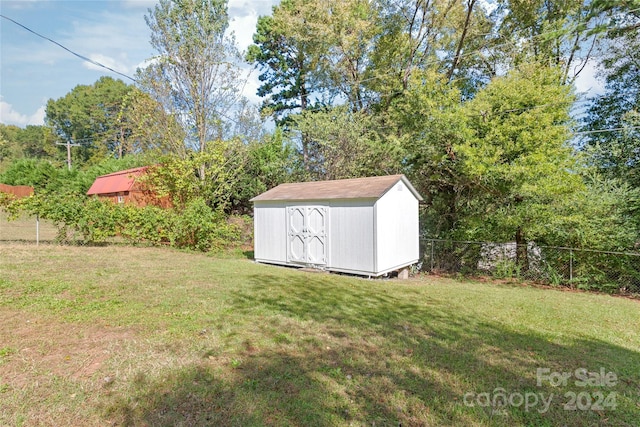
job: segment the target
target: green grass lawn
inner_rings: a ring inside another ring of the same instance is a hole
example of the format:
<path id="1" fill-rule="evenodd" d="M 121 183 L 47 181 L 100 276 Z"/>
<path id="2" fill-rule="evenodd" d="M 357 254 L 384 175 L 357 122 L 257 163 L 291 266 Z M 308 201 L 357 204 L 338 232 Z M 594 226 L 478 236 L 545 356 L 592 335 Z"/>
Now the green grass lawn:
<path id="1" fill-rule="evenodd" d="M 319 274 L 256 264 L 246 259 L 216 257 L 158 248 L 45 246 L 0 244 L 0 425 L 103 426 L 206 426 L 352 426 L 496 425 L 501 426 L 637 426 L 640 415 L 640 301 L 615 297 L 506 284 L 463 282 L 427 276 L 406 281 L 368 280 L 332 274 Z M 585 368 L 591 381 L 583 386 L 575 370 Z M 601 368 L 614 381 L 598 386 Z M 570 373 L 565 383 L 557 383 L 560 373 Z M 537 369 L 543 369 L 547 376 L 538 378 Z"/>

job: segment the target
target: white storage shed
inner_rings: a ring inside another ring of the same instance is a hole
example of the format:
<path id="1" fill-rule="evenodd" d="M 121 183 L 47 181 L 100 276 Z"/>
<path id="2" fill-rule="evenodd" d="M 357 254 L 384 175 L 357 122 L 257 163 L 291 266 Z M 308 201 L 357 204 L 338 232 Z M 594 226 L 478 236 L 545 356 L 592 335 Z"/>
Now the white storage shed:
<path id="1" fill-rule="evenodd" d="M 257 262 L 297 266 L 304 266 L 368 276 L 377 276 L 403 268 L 417 262 L 419 258 L 419 233 L 418 204 L 422 198 L 404 175 L 385 176 L 339 180 L 282 184 L 250 200 L 254 203 L 254 257 Z"/>

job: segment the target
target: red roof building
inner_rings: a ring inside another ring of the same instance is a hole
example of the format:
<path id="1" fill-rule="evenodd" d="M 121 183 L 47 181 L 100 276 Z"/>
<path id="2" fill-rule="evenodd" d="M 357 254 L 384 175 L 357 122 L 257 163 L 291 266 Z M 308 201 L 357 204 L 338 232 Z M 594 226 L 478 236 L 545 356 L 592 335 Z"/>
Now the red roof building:
<path id="1" fill-rule="evenodd" d="M 153 205 L 166 207 L 170 204 L 167 199 L 158 198 L 153 191 L 149 190 L 141 179 L 148 167 L 145 166 L 116 172 L 109 174 L 97 177 L 87 193 L 89 195 L 111 200 L 115 203 L 131 203 L 140 206 Z"/>

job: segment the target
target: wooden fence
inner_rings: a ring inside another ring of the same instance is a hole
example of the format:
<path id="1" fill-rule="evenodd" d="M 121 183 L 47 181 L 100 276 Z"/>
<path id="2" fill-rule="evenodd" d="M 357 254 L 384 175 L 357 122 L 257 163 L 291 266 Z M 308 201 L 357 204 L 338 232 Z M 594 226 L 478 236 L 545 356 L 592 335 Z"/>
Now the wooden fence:
<path id="1" fill-rule="evenodd" d="M 34 192 L 34 188 L 29 186 L 14 186 L 0 183 L 0 192 L 11 194 L 19 198 L 31 196 Z"/>

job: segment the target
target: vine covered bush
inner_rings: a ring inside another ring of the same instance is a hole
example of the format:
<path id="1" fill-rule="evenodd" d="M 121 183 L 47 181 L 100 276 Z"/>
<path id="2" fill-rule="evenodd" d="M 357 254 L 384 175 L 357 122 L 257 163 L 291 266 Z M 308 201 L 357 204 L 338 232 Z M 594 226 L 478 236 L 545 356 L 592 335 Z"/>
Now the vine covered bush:
<path id="1" fill-rule="evenodd" d="M 4 198 L 0 201 L 0 208 L 9 213 L 9 218 L 16 218 L 21 214 L 37 215 L 42 219 L 49 220 L 57 229 L 57 240 L 63 242 L 75 242 L 87 244 L 103 243 L 117 237 L 130 244 L 163 245 L 206 252 L 220 250 L 239 244 L 241 231 L 238 226 L 228 222 L 223 212 L 212 210 L 202 198 L 195 198 L 180 209 L 164 209 L 154 206 L 139 207 L 132 205 L 123 205 L 75 194 L 41 194 L 22 199 Z"/>

